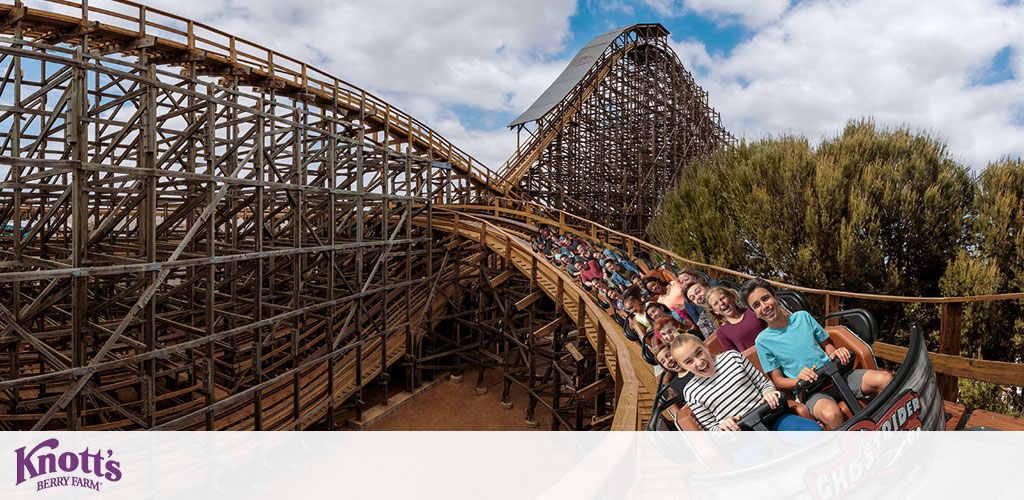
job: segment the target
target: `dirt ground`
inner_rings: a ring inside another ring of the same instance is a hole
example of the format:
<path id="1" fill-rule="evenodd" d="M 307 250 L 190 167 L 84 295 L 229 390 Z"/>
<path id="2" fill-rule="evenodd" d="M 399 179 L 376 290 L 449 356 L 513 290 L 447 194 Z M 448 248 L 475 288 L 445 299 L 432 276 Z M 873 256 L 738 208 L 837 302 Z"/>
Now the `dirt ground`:
<path id="1" fill-rule="evenodd" d="M 460 384 L 446 379 L 367 428 L 372 431 L 407 430 L 440 431 L 467 431 L 550 430 L 551 416 L 546 407 L 538 404 L 535 413 L 538 426 L 531 429 L 524 423 L 528 399 L 526 392 L 514 383 L 511 388 L 512 410 L 503 410 L 500 405 L 501 395 L 503 386 L 501 373 L 496 370 L 485 370 L 485 384 L 488 390 L 483 396 L 476 393 L 476 384 L 478 373 L 475 369 L 467 369 Z"/>

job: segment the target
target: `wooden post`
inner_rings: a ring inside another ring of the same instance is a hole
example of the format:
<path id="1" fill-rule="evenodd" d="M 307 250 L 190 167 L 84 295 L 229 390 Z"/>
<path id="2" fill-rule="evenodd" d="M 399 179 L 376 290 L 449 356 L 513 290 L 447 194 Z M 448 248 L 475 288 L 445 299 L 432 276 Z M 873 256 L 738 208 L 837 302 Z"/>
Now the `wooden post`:
<path id="1" fill-rule="evenodd" d="M 512 250 L 511 246 L 512 242 L 509 236 L 506 233 L 504 241 L 505 247 L 504 256 L 504 260 L 503 269 L 508 270 L 512 264 L 511 260 Z"/>
<path id="2" fill-rule="evenodd" d="M 939 353 L 959 356 L 961 345 L 961 330 L 963 307 L 963 302 L 949 302 L 941 304 L 941 317 L 940 332 Z M 958 378 L 950 375 L 937 375 L 937 382 L 943 399 L 955 402 L 958 396 Z"/>
<path id="3" fill-rule="evenodd" d="M 830 294 L 826 294 L 825 310 L 825 314 L 829 314 L 840 310 L 839 296 L 834 295 Z M 824 326 L 839 326 L 839 318 L 833 318 L 828 320 Z"/>
<path id="4" fill-rule="evenodd" d="M 563 301 L 564 293 L 564 280 L 561 274 L 559 274 L 557 279 L 556 286 L 556 295 L 555 299 L 556 305 L 556 314 L 562 314 L 564 307 Z"/>

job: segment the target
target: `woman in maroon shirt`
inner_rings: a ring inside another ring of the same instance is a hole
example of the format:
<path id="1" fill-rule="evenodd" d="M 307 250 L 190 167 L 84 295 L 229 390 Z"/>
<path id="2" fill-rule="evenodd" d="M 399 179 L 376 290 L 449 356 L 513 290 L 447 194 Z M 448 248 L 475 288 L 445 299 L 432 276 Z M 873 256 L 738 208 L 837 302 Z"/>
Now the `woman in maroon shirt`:
<path id="1" fill-rule="evenodd" d="M 725 351 L 732 350 L 743 351 L 754 345 L 755 337 L 768 326 L 764 321 L 756 317 L 752 310 L 741 307 L 738 303 L 737 293 L 729 287 L 718 286 L 711 289 L 706 299 L 713 321 L 718 327 L 716 331 L 718 341 Z"/>

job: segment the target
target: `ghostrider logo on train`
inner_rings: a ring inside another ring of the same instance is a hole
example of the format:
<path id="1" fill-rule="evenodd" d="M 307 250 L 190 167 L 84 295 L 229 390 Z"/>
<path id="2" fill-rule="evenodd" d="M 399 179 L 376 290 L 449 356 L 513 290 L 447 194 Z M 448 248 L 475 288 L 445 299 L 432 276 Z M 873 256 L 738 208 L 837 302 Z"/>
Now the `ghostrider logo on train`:
<path id="1" fill-rule="evenodd" d="M 899 431 L 910 430 L 922 430 L 922 424 L 920 419 L 921 411 L 921 403 L 917 393 L 909 389 L 888 411 L 884 416 L 876 421 L 866 420 L 857 423 L 850 427 L 850 431 L 863 430 Z"/>
<path id="2" fill-rule="evenodd" d="M 120 462 L 113 460 L 113 450 L 97 449 L 91 452 L 89 446 L 79 452 L 58 450 L 60 444 L 57 438 L 51 438 L 41 442 L 26 453 L 27 446 L 15 450 L 16 458 L 16 486 L 30 480 L 36 480 L 36 491 L 57 487 L 79 487 L 99 491 L 104 484 L 104 480 L 111 483 L 119 481 L 122 477 Z M 62 472 L 72 475 L 53 475 Z"/>
<path id="3" fill-rule="evenodd" d="M 905 470 L 903 466 L 910 457 L 909 448 L 921 434 L 913 431 L 891 435 L 876 433 L 846 433 L 840 444 L 841 454 L 816 467 L 809 469 L 803 476 L 805 484 L 812 498 L 816 500 L 829 500 L 845 497 L 855 490 L 872 484 L 871 479 L 878 479 Z"/>

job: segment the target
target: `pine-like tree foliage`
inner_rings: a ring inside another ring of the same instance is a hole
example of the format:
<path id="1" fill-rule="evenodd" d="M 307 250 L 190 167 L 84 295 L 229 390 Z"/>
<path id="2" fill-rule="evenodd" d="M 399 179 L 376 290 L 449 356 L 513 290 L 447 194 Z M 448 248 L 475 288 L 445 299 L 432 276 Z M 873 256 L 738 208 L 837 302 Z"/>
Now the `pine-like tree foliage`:
<path id="1" fill-rule="evenodd" d="M 663 212 L 652 224 L 648 232 L 663 246 L 692 259 L 800 285 L 828 289 L 905 296 L 959 296 L 1007 293 L 1024 290 L 1024 161 L 1007 159 L 991 164 L 974 180 L 965 166 L 952 159 L 940 139 L 904 128 L 880 129 L 870 119 L 849 122 L 841 134 L 812 147 L 805 138 L 787 136 L 742 143 L 692 167 L 663 202 Z M 962 356 L 991 360 L 1024 363 L 1024 301 L 989 301 L 965 303 L 962 328 Z M 880 321 L 882 340 L 906 345 L 909 321 L 920 321 L 934 349 L 938 335 L 939 308 L 932 304 L 904 304 L 842 299 L 842 307 L 867 307 Z M 960 402 L 970 409 L 983 408 L 1005 414 L 1024 415 L 1024 396 L 1022 389 L 960 379 Z"/>
<path id="2" fill-rule="evenodd" d="M 988 166 L 978 178 L 978 194 L 970 226 L 973 241 L 965 248 L 960 250 L 940 281 L 942 293 L 948 296 L 981 295 L 1015 292 L 1024 289 L 1024 161 L 1004 159 Z M 988 301 L 965 303 L 961 342 L 961 354 L 970 357 L 1021 363 L 1024 359 L 1024 301 Z M 961 402 L 970 408 L 981 407 L 1004 413 L 1023 414 L 1024 401 L 1019 388 L 1003 388 L 990 384 L 960 380 Z"/>
<path id="3" fill-rule="evenodd" d="M 975 190 L 967 168 L 951 158 L 944 144 L 935 138 L 903 128 L 893 130 L 878 128 L 870 119 L 850 122 L 839 136 L 824 141 L 814 149 L 803 137 L 769 138 L 723 150 L 705 162 L 694 166 L 681 180 L 679 186 L 664 198 L 662 215 L 653 222 L 650 231 L 656 240 L 682 256 L 796 284 L 821 288 L 901 295 L 937 295 L 939 279 L 966 239 L 969 213 Z"/>

